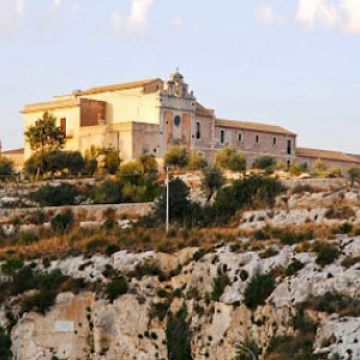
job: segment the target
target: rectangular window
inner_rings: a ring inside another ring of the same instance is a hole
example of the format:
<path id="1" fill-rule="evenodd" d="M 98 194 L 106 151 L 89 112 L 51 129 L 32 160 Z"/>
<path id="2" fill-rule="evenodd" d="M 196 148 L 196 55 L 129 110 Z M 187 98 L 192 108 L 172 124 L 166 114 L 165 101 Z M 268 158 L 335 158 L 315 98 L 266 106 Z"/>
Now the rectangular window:
<path id="1" fill-rule="evenodd" d="M 256 143 L 258 144 L 260 141 L 259 135 L 256 135 L 255 140 Z"/>
<path id="2" fill-rule="evenodd" d="M 292 151 L 292 145 L 291 140 L 288 140 L 287 143 L 287 154 L 290 155 L 291 155 Z"/>
<path id="3" fill-rule="evenodd" d="M 225 131 L 223 130 L 221 130 L 220 135 L 220 140 L 221 144 L 224 144 L 225 142 Z"/>
<path id="4" fill-rule="evenodd" d="M 200 122 L 197 122 L 196 125 L 196 139 L 200 139 L 201 137 L 201 127 Z"/>
<path id="5" fill-rule="evenodd" d="M 238 142 L 240 142 L 240 144 L 243 140 L 243 137 L 241 132 L 239 133 L 238 134 Z"/>
<path id="6" fill-rule="evenodd" d="M 274 146 L 277 145 L 277 138 L 275 137 L 273 137 L 273 144 Z"/>
<path id="7" fill-rule="evenodd" d="M 64 138 L 66 138 L 67 133 L 66 122 L 66 118 L 61 118 L 60 121 L 60 128 L 62 135 L 63 133 Z"/>

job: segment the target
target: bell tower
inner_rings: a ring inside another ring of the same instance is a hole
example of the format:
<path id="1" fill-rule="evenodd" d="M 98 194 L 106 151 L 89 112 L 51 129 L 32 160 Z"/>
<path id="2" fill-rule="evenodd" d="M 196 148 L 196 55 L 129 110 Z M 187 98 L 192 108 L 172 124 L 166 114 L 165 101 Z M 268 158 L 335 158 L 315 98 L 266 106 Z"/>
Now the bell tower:
<path id="1" fill-rule="evenodd" d="M 160 125 L 161 133 L 163 138 L 161 142 L 162 146 L 161 153 L 163 154 L 172 144 L 179 144 L 187 146 L 189 149 L 192 145 L 193 129 L 193 125 L 195 117 L 196 98 L 194 97 L 193 92 L 189 92 L 189 85 L 184 81 L 184 77 L 177 69 L 174 73 L 170 74 L 169 79 L 164 84 L 164 88 L 160 96 L 161 109 L 160 114 Z"/>

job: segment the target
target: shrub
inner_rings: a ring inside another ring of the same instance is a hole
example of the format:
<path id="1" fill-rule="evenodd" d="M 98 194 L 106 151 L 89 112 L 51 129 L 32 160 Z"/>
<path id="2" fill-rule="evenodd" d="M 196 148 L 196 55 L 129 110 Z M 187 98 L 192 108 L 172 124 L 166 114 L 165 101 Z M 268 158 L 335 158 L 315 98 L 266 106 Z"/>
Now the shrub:
<path id="1" fill-rule="evenodd" d="M 253 309 L 260 305 L 264 305 L 266 300 L 271 294 L 275 288 L 275 281 L 270 274 L 263 274 L 257 273 L 250 281 L 246 289 L 244 295 L 244 302 L 247 307 Z"/>
<path id="2" fill-rule="evenodd" d="M 276 165 L 276 161 L 274 157 L 270 156 L 261 156 L 255 160 L 253 164 L 253 168 L 258 169 L 266 170 L 272 168 L 272 170 L 275 166 Z"/>
<path id="3" fill-rule="evenodd" d="M 350 178 L 352 186 L 354 185 L 356 181 L 359 181 L 360 177 L 360 167 L 353 167 L 348 170 L 348 174 Z"/>
<path id="4" fill-rule="evenodd" d="M 221 275 L 220 275 L 213 280 L 212 286 L 211 299 L 214 301 L 219 301 L 224 292 L 225 288 L 230 284 L 230 280 L 228 276 L 225 274 Z"/>
<path id="5" fill-rule="evenodd" d="M 303 269 L 305 265 L 300 261 L 298 259 L 294 258 L 290 264 L 289 264 L 285 270 L 285 275 L 288 276 L 292 276 L 296 274 L 299 271 Z"/>
<path id="6" fill-rule="evenodd" d="M 201 170 L 207 167 L 207 162 L 203 155 L 200 153 L 194 150 L 193 149 L 190 153 L 190 157 L 188 165 L 189 170 L 192 171 Z"/>
<path id="7" fill-rule="evenodd" d="M 27 231 L 22 232 L 18 235 L 17 244 L 22 245 L 28 245 L 39 240 L 39 236 L 33 232 L 29 230 Z"/>
<path id="8" fill-rule="evenodd" d="M 300 164 L 295 163 L 290 166 L 290 174 L 295 176 L 299 176 L 301 173 L 302 172 Z"/>
<path id="9" fill-rule="evenodd" d="M 244 342 L 239 346 L 237 346 L 238 348 L 235 360 L 253 360 L 258 359 L 259 355 L 261 354 L 261 350 L 255 341 L 249 338 L 246 338 Z"/>
<path id="10" fill-rule="evenodd" d="M 120 157 L 119 156 L 119 152 L 114 149 L 109 148 L 111 149 L 107 149 L 103 150 L 104 156 L 104 168 L 108 173 L 113 175 L 117 173 L 119 169 L 121 161 Z"/>
<path id="11" fill-rule="evenodd" d="M 306 231 L 302 232 L 297 232 L 293 230 L 285 229 L 273 229 L 272 234 L 280 240 L 282 244 L 286 245 L 290 245 L 290 246 L 303 241 L 308 240 L 312 240 L 314 236 L 313 231 L 311 230 Z"/>
<path id="12" fill-rule="evenodd" d="M 161 270 L 157 261 L 152 258 L 146 258 L 145 261 L 136 265 L 134 272 L 129 275 L 136 277 L 137 279 L 141 279 L 146 276 L 156 276 L 163 275 L 162 271 Z"/>
<path id="13" fill-rule="evenodd" d="M 149 315 L 151 319 L 156 318 L 162 321 L 164 320 L 168 312 L 169 308 L 169 304 L 160 302 L 161 303 L 152 303 L 151 306 Z"/>
<path id="14" fill-rule="evenodd" d="M 170 313 L 168 319 L 166 330 L 166 340 L 168 352 L 168 360 L 192 360 L 191 343 L 191 331 L 190 326 L 187 320 L 187 315 L 188 315 L 186 306 L 185 305 L 175 314 Z"/>
<path id="15" fill-rule="evenodd" d="M 349 234 L 353 229 L 353 225 L 350 223 L 346 222 L 344 223 L 339 225 L 339 233 L 342 234 Z"/>
<path id="16" fill-rule="evenodd" d="M 223 188 L 216 195 L 214 206 L 214 210 L 217 218 L 227 220 L 237 212 L 237 211 L 246 207 L 255 208 L 263 206 L 273 206 L 275 202 L 275 197 L 284 191 L 284 187 L 278 180 L 260 175 L 253 175 L 241 180 L 235 180 L 231 186 Z"/>
<path id="17" fill-rule="evenodd" d="M 65 167 L 69 172 L 69 173 L 73 175 L 77 175 L 83 172 L 85 165 L 85 161 L 82 155 L 79 151 L 66 151 L 68 152 L 64 152 L 66 157 L 65 162 Z"/>
<path id="18" fill-rule="evenodd" d="M 76 198 L 79 194 L 79 193 L 74 186 L 69 184 L 64 183 L 58 186 L 54 186 L 47 184 L 39 188 L 37 191 L 30 193 L 29 199 L 37 203 L 41 206 L 55 206 L 74 205 L 76 202 Z"/>
<path id="19" fill-rule="evenodd" d="M 313 304 L 313 309 L 317 311 L 325 312 L 329 314 L 337 313 L 342 317 L 348 316 L 353 317 L 360 317 L 360 300 L 355 298 L 349 297 L 345 295 L 334 292 L 328 292 L 323 295 L 318 296 L 311 300 Z"/>
<path id="20" fill-rule="evenodd" d="M 54 304 L 56 296 L 57 295 L 55 291 L 46 289 L 41 289 L 33 295 L 29 296 L 28 296 L 23 300 L 22 305 L 22 312 L 27 312 L 34 311 L 44 315 L 50 307 Z"/>
<path id="21" fill-rule="evenodd" d="M 360 262 L 360 256 L 355 257 L 347 256 L 341 263 L 341 265 L 347 269 Z"/>
<path id="22" fill-rule="evenodd" d="M 93 176 L 96 172 L 98 168 L 98 162 L 96 158 L 89 158 L 85 157 L 84 162 L 83 173 L 84 175 Z"/>
<path id="23" fill-rule="evenodd" d="M 31 224 L 40 225 L 44 224 L 47 220 L 47 216 L 45 212 L 42 210 L 35 210 L 28 215 L 27 219 Z"/>
<path id="24" fill-rule="evenodd" d="M 115 204 L 123 202 L 123 196 L 120 185 L 119 181 L 107 179 L 94 189 L 91 195 L 91 197 L 95 203 L 100 204 Z"/>
<path id="25" fill-rule="evenodd" d="M 329 219 L 337 219 L 341 220 L 348 219 L 355 216 L 356 215 L 354 210 L 351 208 L 347 206 L 343 206 L 345 207 L 332 207 L 327 210 L 325 214 L 325 217 Z"/>
<path id="26" fill-rule="evenodd" d="M 279 254 L 279 251 L 276 249 L 272 247 L 270 247 L 265 250 L 259 253 L 259 257 L 262 258 L 269 258 L 275 256 Z"/>
<path id="27" fill-rule="evenodd" d="M 0 180 L 6 180 L 6 178 L 14 174 L 13 162 L 9 159 L 0 155 Z"/>
<path id="28" fill-rule="evenodd" d="M 246 170 L 246 160 L 243 154 L 242 154 L 238 152 L 234 149 L 233 148 L 225 147 L 225 148 L 221 150 L 216 153 L 214 162 L 216 166 L 220 167 L 220 168 L 229 170 L 235 172 L 242 172 Z"/>
<path id="29" fill-rule="evenodd" d="M 305 185 L 299 184 L 295 186 L 291 191 L 292 194 L 300 194 L 305 193 L 307 192 L 312 193 L 316 191 L 316 189 L 310 185 L 306 184 Z"/>
<path id="30" fill-rule="evenodd" d="M 330 244 L 319 242 L 315 244 L 314 249 L 315 250 L 317 254 L 316 263 L 322 267 L 323 267 L 332 263 L 340 256 L 340 252 L 336 246 Z"/>
<path id="31" fill-rule="evenodd" d="M 318 176 L 325 176 L 327 175 L 327 171 L 328 167 L 327 167 L 326 163 L 321 160 L 316 160 L 313 166 L 314 174 Z"/>
<path id="32" fill-rule="evenodd" d="M 118 298 L 120 296 L 128 292 L 129 287 L 128 283 L 124 277 L 120 276 L 112 280 L 107 286 L 107 294 L 110 301 L 112 302 Z"/>
<path id="33" fill-rule="evenodd" d="M 52 228 L 55 233 L 59 233 L 61 234 L 68 230 L 73 224 L 74 222 L 74 216 L 71 210 L 66 210 L 61 213 L 58 214 L 52 219 L 51 224 Z"/>
<path id="34" fill-rule="evenodd" d="M 175 167 L 179 168 L 183 168 L 187 167 L 189 163 L 190 157 L 189 153 L 186 147 L 182 145 L 172 145 L 166 152 L 164 156 L 164 162 L 165 166 Z"/>
<path id="35" fill-rule="evenodd" d="M 5 331 L 0 325 L 0 359 L 3 360 L 11 360 L 12 358 L 11 346 L 12 344 L 11 340 L 11 336 L 5 332 Z"/>
<path id="36" fill-rule="evenodd" d="M 1 266 L 1 270 L 4 274 L 8 275 L 12 275 L 17 271 L 23 268 L 24 264 L 23 260 L 20 259 L 15 257 L 9 257 Z"/>

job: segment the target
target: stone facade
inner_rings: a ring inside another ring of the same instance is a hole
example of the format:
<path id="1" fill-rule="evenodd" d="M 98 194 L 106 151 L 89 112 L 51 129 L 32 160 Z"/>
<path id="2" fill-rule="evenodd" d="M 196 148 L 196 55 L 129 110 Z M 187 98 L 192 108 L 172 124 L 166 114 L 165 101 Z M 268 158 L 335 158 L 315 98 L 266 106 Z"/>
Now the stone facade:
<path id="1" fill-rule="evenodd" d="M 203 154 L 208 161 L 212 160 L 216 152 L 228 145 L 245 154 L 249 167 L 259 156 L 270 155 L 288 165 L 298 162 L 305 162 L 311 167 L 318 158 L 346 172 L 347 168 L 360 164 L 359 159 L 338 152 L 308 151 L 304 154 L 298 154 L 296 134 L 279 126 L 239 121 L 227 120 L 217 118 L 214 111 L 203 106 L 199 103 L 179 72 L 175 72 L 168 80 L 154 79 L 93 88 L 83 91 L 76 91 L 69 95 L 56 97 L 52 101 L 24 106 L 23 112 L 26 128 L 35 122 L 45 111 L 49 111 L 57 118 L 67 137 L 66 150 L 79 150 L 83 153 L 93 145 L 101 147 L 112 147 L 118 150 L 123 160 L 133 159 L 143 152 L 150 152 L 158 158 L 162 158 L 167 149 L 173 144 L 182 144 Z M 29 146 L 25 143 L 25 160 L 32 154 Z"/>

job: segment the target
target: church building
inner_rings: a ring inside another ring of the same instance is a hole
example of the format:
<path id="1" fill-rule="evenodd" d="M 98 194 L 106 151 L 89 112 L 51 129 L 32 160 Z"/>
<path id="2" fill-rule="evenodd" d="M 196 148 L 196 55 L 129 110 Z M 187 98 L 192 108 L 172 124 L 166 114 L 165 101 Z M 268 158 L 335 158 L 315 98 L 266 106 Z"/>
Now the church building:
<path id="1" fill-rule="evenodd" d="M 280 126 L 224 119 L 216 116 L 215 111 L 202 105 L 191 91 L 182 74 L 176 71 L 165 81 L 158 78 L 98 87 L 75 91 L 69 95 L 57 96 L 50 101 L 26 105 L 22 111 L 26 128 L 35 123 L 46 111 L 55 116 L 66 138 L 65 150 L 78 150 L 84 153 L 93 145 L 99 147 L 112 147 L 118 151 L 122 160 L 134 159 L 144 152 L 152 153 L 158 158 L 162 158 L 167 149 L 174 144 L 181 144 L 202 154 L 210 162 L 217 151 L 225 147 L 232 147 L 245 155 L 249 166 L 260 156 L 269 155 L 289 165 L 295 162 L 313 164 L 317 159 L 321 159 L 334 166 L 344 169 L 360 164 L 357 158 L 339 152 L 297 148 L 297 134 Z M 25 144 L 25 160 L 31 156 L 30 144 Z"/>

